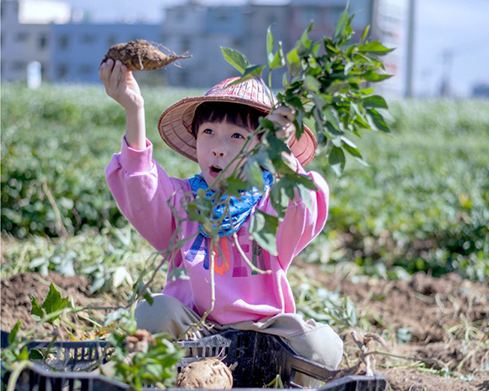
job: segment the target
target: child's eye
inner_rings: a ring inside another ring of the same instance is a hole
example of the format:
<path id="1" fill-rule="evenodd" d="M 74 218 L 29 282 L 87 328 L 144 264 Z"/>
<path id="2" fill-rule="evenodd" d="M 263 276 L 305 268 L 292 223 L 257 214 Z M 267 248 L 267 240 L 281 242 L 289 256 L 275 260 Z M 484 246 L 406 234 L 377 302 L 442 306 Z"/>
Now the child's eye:
<path id="1" fill-rule="evenodd" d="M 203 130 L 202 133 L 207 134 L 213 134 L 213 130 L 208 128 L 207 128 Z"/>
<path id="2" fill-rule="evenodd" d="M 235 133 L 230 137 L 240 139 L 245 139 L 245 138 L 242 134 L 238 133 Z"/>

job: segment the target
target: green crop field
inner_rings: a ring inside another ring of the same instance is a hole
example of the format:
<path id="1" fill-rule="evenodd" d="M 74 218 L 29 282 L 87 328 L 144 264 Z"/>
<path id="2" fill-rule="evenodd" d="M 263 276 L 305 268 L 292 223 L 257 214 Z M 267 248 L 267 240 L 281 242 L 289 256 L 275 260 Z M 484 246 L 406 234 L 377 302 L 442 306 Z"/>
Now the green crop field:
<path id="1" fill-rule="evenodd" d="M 397 278 L 401 273 L 425 270 L 437 275 L 458 270 L 464 277 L 481 281 L 489 275 L 489 154 L 486 149 L 489 133 L 489 103 L 482 101 L 404 101 L 391 103 L 392 135 L 374 134 L 357 141 L 369 167 L 350 159 L 343 177 L 337 178 L 327 166 L 327 160 L 320 152 L 310 167 L 323 173 L 327 177 L 331 192 L 330 216 L 325 232 L 302 254 L 307 261 L 325 263 L 354 262 L 367 274 Z M 105 232 L 128 228 L 111 197 L 105 181 L 104 169 L 112 154 L 118 151 L 125 126 L 125 112 L 106 96 L 102 87 L 45 87 L 34 92 L 15 84 L 2 87 L 2 214 L 1 227 L 3 237 L 17 240 L 20 247 L 33 246 L 44 238 L 68 237 L 72 240 L 94 230 L 103 236 Z M 145 88 L 148 134 L 155 147 L 155 159 L 173 176 L 187 177 L 196 173 L 197 166 L 167 148 L 158 136 L 156 124 L 161 112 L 181 97 L 203 93 L 196 90 Z M 7 250 L 17 254 L 16 246 L 12 240 Z M 25 265 L 33 263 L 27 254 Z"/>

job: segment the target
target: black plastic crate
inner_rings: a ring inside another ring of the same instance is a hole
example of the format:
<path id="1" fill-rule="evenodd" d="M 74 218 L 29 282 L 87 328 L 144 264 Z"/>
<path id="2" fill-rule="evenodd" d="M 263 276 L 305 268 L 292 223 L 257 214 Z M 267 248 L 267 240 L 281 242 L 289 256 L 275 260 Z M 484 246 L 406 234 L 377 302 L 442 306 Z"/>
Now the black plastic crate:
<path id="1" fill-rule="evenodd" d="M 234 387 L 253 389 L 261 389 L 264 385 L 269 383 L 279 374 L 286 388 L 297 388 L 294 379 L 298 373 L 323 381 L 329 378 L 332 372 L 323 366 L 298 356 L 278 337 L 259 332 L 231 330 L 195 341 L 180 342 L 186 350 L 186 355 L 177 366 L 179 370 L 190 363 L 208 357 L 220 357 L 228 365 L 239 363 L 233 371 Z M 109 390 L 120 391 L 130 389 L 127 385 L 87 371 L 97 362 L 104 361 L 106 342 L 55 342 L 52 348 L 53 353 L 46 365 L 38 363 L 26 370 L 19 383 L 21 390 L 52 391 L 88 391 Z M 383 391 L 386 386 L 386 377 L 378 375 L 370 377 L 362 376 L 348 376 L 326 383 L 317 390 L 324 391 Z M 47 347 L 48 343 L 38 342 L 29 345 L 30 349 Z M 153 387 L 146 390 L 155 390 Z"/>

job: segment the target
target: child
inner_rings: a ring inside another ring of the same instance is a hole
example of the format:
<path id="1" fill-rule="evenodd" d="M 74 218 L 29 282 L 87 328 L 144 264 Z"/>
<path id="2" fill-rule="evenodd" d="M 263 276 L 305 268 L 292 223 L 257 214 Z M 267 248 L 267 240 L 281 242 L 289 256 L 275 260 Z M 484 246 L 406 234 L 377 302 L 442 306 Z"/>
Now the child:
<path id="1" fill-rule="evenodd" d="M 141 235 L 158 251 L 167 250 L 176 227 L 175 209 L 180 219 L 177 235 L 183 246 L 173 253 L 168 270 L 178 267 L 186 270 L 189 279 L 168 279 L 162 294 L 154 295 L 152 305 L 143 300 L 135 312 L 138 327 L 154 333 L 167 332 L 177 338 L 192 325 L 198 323 L 204 313 L 212 307 L 209 239 L 196 222 L 187 219 L 181 203 L 183 197 L 198 189 L 218 184 L 216 177 L 221 173 L 221 180 L 231 173 L 232 169 L 221 172 L 240 151 L 247 138 L 258 126 L 258 118 L 267 115 L 275 104 L 275 98 L 261 80 L 255 78 L 229 87 L 230 79 L 215 86 L 202 97 L 192 97 L 181 100 L 162 113 L 158 124 L 159 132 L 164 141 L 174 150 L 199 164 L 202 174 L 190 179 L 171 178 L 152 158 L 152 145 L 146 138 L 144 104 L 138 85 L 132 74 L 118 61 L 109 60 L 101 65 L 99 72 L 107 93 L 127 111 L 127 126 L 120 153 L 113 156 L 106 172 L 109 187 L 122 212 Z M 286 138 L 293 156 L 289 163 L 299 174 L 310 176 L 318 190 L 310 192 L 310 210 L 299 197 L 290 203 L 276 235 L 278 256 L 271 255 L 251 241 L 248 234 L 249 216 L 257 209 L 269 214 L 274 214 L 267 190 L 272 179 L 269 173 L 264 172 L 265 188 L 262 193 L 249 192 L 236 201 L 236 210 L 231 209 L 232 221 L 223 221 L 220 232 L 220 251 L 216 251 L 214 267 L 215 305 L 205 321 L 212 326 L 192 330 L 199 338 L 231 328 L 256 331 L 278 335 L 298 354 L 322 364 L 331 369 L 337 368 L 342 357 L 342 341 L 328 325 L 316 323 L 313 319 L 305 320 L 295 312 L 294 299 L 286 275 L 289 266 L 296 255 L 321 232 L 326 222 L 329 192 L 326 182 L 318 173 L 305 171 L 303 167 L 312 159 L 317 142 L 309 128 L 298 141 L 292 124 L 293 114 L 287 108 L 279 108 L 267 117 L 282 128 L 281 135 Z M 236 233 L 240 248 L 256 266 L 272 273 L 256 273 L 246 264 L 232 234 Z M 252 144 L 259 142 L 255 135 Z"/>

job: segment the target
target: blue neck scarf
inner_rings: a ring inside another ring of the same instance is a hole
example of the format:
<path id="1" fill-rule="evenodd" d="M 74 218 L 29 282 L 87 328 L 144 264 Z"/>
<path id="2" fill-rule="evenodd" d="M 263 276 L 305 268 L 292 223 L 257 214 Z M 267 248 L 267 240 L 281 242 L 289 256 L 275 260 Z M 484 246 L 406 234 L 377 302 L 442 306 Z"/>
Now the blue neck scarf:
<path id="1" fill-rule="evenodd" d="M 232 196 L 231 195 L 228 208 L 223 202 L 227 200 L 228 195 L 224 195 L 218 205 L 213 207 L 213 220 L 218 221 L 222 220 L 218 233 L 219 237 L 230 236 L 239 231 L 239 230 L 251 212 L 254 206 L 258 204 L 264 194 L 273 182 L 273 177 L 269 171 L 263 171 L 264 188 L 262 193 L 255 187 L 248 191 L 243 191 L 240 197 Z M 195 196 L 200 188 L 208 191 L 206 193 L 206 198 L 211 198 L 215 192 L 214 190 L 209 190 L 207 184 L 200 173 L 189 180 L 192 189 Z M 204 231 L 201 225 L 199 225 L 200 234 L 209 238 L 209 234 Z M 224 217 L 222 215 L 226 213 Z"/>

